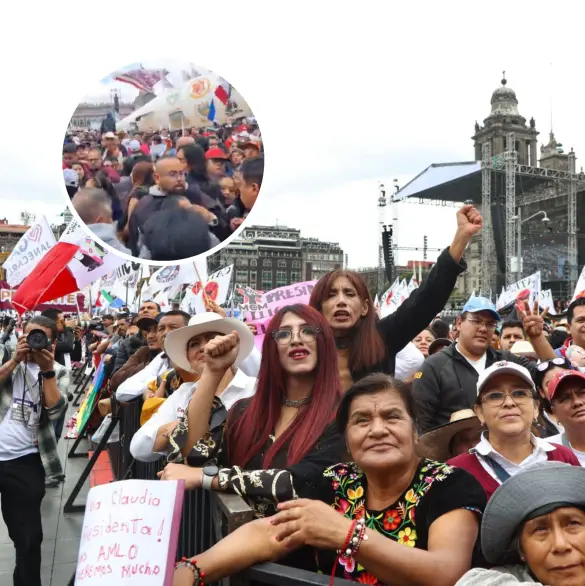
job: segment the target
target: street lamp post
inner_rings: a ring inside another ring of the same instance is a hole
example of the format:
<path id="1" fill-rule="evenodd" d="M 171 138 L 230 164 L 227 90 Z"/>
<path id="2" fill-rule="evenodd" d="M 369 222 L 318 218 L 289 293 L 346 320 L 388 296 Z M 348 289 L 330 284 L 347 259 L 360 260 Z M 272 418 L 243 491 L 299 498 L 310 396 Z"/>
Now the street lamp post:
<path id="1" fill-rule="evenodd" d="M 522 255 L 521 232 L 522 223 L 523 224 L 531 220 L 540 215 L 543 215 L 542 222 L 546 223 L 550 222 L 546 212 L 542 210 L 540 210 L 534 214 L 527 218 L 523 220 L 521 214 L 521 208 L 518 206 L 516 215 L 513 219 L 517 220 L 517 279 L 519 282 L 522 278 Z"/>

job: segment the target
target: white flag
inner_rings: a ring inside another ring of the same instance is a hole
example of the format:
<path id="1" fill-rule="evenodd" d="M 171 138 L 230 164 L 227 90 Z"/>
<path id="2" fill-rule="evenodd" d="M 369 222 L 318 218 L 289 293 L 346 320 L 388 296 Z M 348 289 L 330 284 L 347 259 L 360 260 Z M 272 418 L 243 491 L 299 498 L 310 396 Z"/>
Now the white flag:
<path id="1" fill-rule="evenodd" d="M 580 297 L 585 296 L 585 265 L 582 271 L 577 282 L 575 290 L 571 302 Z"/>
<path id="2" fill-rule="evenodd" d="M 543 309 L 548 309 L 548 313 L 551 315 L 556 315 L 556 311 L 554 306 L 554 302 L 552 294 L 552 290 L 548 289 L 540 292 L 539 306 Z"/>
<path id="3" fill-rule="evenodd" d="M 9 256 L 3 264 L 3 268 L 6 272 L 6 279 L 9 285 L 16 286 L 20 284 L 34 269 L 50 248 L 57 244 L 52 230 L 45 217 L 41 216 L 40 220 L 30 227 L 20 239 Z"/>
<path id="4" fill-rule="evenodd" d="M 170 265 L 162 267 L 151 276 L 146 289 L 141 295 L 145 299 L 166 288 L 179 286 L 185 284 L 196 282 L 198 279 L 197 272 L 193 263 L 178 265 Z M 202 280 L 205 277 L 201 275 Z M 197 268 L 200 268 L 198 264 Z"/>
<path id="5" fill-rule="evenodd" d="M 204 287 L 206 297 L 220 305 L 224 304 L 227 300 L 230 289 L 230 283 L 234 265 L 230 265 L 221 269 L 210 275 Z M 205 307 L 202 288 L 200 283 L 197 281 L 188 286 L 185 296 L 181 304 L 181 309 L 191 314 L 195 314 L 205 312 Z"/>
<path id="6" fill-rule="evenodd" d="M 381 318 L 385 317 L 391 313 L 390 309 L 393 296 L 397 293 L 400 283 L 399 277 L 397 277 L 392 285 L 382 296 L 380 300 L 380 312 Z"/>

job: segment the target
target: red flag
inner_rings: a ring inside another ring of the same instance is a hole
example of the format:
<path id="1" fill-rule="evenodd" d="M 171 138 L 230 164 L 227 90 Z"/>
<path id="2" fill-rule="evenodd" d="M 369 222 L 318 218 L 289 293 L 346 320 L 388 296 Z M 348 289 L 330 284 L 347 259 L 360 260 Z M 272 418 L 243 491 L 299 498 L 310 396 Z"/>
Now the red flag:
<path id="1" fill-rule="evenodd" d="M 227 105 L 229 97 L 228 94 L 223 86 L 219 85 L 216 89 L 215 92 L 215 96 L 225 105 Z"/>
<path id="2" fill-rule="evenodd" d="M 78 290 L 77 282 L 74 276 L 66 267 L 79 249 L 78 245 L 65 242 L 58 242 L 43 258 L 35 268 L 33 272 L 27 276 L 13 296 L 12 303 L 19 314 L 33 309 L 42 302 L 62 297 Z"/>

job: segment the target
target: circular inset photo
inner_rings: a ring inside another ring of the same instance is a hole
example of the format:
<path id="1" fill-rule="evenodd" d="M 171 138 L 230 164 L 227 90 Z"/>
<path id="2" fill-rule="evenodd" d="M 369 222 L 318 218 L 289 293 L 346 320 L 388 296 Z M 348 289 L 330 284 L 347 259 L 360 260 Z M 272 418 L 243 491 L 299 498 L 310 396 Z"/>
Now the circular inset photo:
<path id="1" fill-rule="evenodd" d="M 137 259 L 162 264 L 195 257 L 220 245 L 240 227 L 255 204 L 261 187 L 264 169 L 264 149 L 259 125 L 249 105 L 233 86 L 217 74 L 192 63 L 166 60 L 130 64 L 112 73 L 89 89 L 71 117 L 64 139 L 62 158 L 63 176 L 71 209 L 99 241 L 121 253 Z"/>

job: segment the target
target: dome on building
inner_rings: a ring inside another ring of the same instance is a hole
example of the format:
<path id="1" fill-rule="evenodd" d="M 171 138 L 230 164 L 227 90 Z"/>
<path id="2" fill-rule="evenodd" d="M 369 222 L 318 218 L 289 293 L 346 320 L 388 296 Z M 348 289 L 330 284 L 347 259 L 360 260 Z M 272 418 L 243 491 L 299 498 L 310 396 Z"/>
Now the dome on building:
<path id="1" fill-rule="evenodd" d="M 502 85 L 493 92 L 491 100 L 491 107 L 492 105 L 490 116 L 502 115 L 511 116 L 520 116 L 518 109 L 518 101 L 515 92 L 507 86 L 507 81 L 505 75 L 501 81 Z"/>

